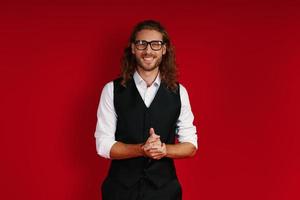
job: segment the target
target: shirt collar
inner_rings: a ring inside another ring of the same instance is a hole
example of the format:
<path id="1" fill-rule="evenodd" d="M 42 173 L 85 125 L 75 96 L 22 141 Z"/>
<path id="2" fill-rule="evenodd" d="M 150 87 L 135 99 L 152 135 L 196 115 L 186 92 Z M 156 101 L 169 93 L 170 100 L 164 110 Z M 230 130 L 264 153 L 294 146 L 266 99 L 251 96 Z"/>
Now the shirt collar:
<path id="1" fill-rule="evenodd" d="M 133 77 L 134 80 L 137 85 L 139 85 L 143 83 L 146 85 L 146 83 L 143 79 L 139 74 L 137 71 L 135 71 Z M 161 82 L 160 74 L 159 72 L 153 83 L 155 86 L 159 86 Z"/>

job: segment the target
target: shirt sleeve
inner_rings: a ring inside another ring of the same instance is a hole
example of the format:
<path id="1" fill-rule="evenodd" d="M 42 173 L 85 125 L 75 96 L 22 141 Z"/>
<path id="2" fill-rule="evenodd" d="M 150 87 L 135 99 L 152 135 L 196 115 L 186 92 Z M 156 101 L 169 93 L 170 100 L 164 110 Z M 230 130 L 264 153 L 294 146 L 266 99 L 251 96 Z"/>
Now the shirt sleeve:
<path id="1" fill-rule="evenodd" d="M 177 132 L 178 140 L 180 143 L 185 142 L 189 142 L 193 144 L 198 149 L 197 140 L 196 128 L 193 123 L 194 117 L 194 116 L 192 112 L 188 95 L 187 91 L 184 86 L 180 85 L 179 85 L 181 104 L 181 109 L 179 117 L 177 121 Z"/>
<path id="2" fill-rule="evenodd" d="M 113 101 L 113 82 L 111 81 L 105 85 L 102 91 L 97 111 L 97 121 L 95 133 L 94 135 L 96 140 L 96 149 L 98 154 L 103 157 L 109 159 L 110 157 L 110 151 L 114 143 L 115 144 L 116 143 L 115 138 L 115 134 L 117 117 L 114 106 Z"/>

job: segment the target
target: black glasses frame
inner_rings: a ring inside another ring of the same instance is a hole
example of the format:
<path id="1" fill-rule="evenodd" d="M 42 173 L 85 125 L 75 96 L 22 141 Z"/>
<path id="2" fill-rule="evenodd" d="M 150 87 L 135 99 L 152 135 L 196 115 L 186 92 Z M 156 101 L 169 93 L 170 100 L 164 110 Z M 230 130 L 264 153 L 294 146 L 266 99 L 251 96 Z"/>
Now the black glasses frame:
<path id="1" fill-rule="evenodd" d="M 143 50 L 147 49 L 148 45 L 150 44 L 151 49 L 155 51 L 157 51 L 161 50 L 162 47 L 165 43 L 163 41 L 159 40 L 154 40 L 147 42 L 149 41 L 143 40 L 136 40 L 134 43 L 136 48 L 139 50 Z M 153 43 L 157 43 L 158 41 L 161 45 L 159 49 L 156 49 L 152 47 Z M 144 44 L 146 43 L 147 45 L 143 48 L 138 48 L 137 46 L 139 43 Z"/>

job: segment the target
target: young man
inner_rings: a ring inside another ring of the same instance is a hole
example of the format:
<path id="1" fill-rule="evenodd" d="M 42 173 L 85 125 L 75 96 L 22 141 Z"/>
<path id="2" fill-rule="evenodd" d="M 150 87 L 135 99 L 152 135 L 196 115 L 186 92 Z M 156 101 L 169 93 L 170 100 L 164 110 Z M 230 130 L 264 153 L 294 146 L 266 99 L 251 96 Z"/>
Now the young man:
<path id="1" fill-rule="evenodd" d="M 112 160 L 108 175 L 102 185 L 102 200 L 108 200 L 178 200 L 182 198 L 181 186 L 177 178 L 173 159 L 193 156 L 197 148 L 197 140 L 196 129 L 193 123 L 193 117 L 186 89 L 177 81 L 176 67 L 173 49 L 168 34 L 158 21 L 148 20 L 139 23 L 135 26 L 132 33 L 122 61 L 122 76 L 117 79 L 106 84 L 103 89 L 97 113 L 98 120 L 95 133 L 97 153 L 101 156 Z M 175 144 L 176 136 L 179 142 Z"/>

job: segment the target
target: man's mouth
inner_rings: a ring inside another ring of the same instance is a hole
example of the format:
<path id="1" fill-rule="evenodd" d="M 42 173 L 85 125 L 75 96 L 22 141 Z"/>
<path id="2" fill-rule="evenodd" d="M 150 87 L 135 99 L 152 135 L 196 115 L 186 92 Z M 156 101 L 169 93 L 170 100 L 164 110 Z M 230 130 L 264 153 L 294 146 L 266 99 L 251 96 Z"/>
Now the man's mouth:
<path id="1" fill-rule="evenodd" d="M 143 60 L 148 63 L 151 63 L 154 59 L 154 57 L 150 56 L 152 57 L 143 57 Z"/>

